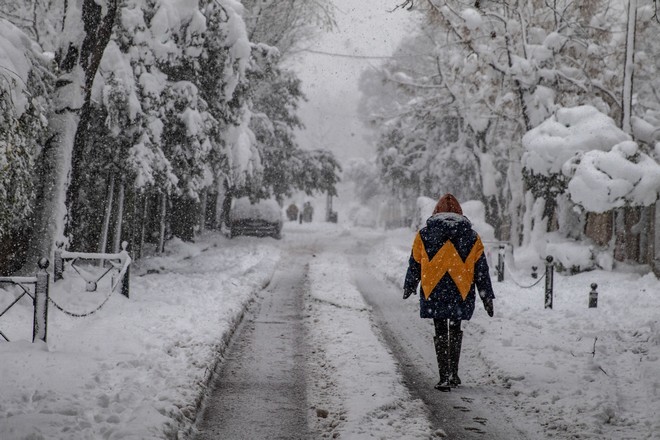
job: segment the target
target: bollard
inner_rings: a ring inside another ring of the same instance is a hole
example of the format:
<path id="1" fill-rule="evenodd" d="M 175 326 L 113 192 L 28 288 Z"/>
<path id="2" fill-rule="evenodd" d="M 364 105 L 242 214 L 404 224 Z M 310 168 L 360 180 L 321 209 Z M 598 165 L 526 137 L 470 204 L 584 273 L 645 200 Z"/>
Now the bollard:
<path id="1" fill-rule="evenodd" d="M 504 264 L 505 264 L 504 260 L 505 254 L 505 247 L 502 245 L 499 246 L 498 259 L 497 268 L 498 282 L 502 282 L 504 279 L 504 272 L 505 268 Z"/>
<path id="2" fill-rule="evenodd" d="M 597 308 L 598 296 L 597 288 L 597 284 L 592 282 L 591 286 L 591 290 L 589 294 L 589 298 L 588 307 L 591 308 Z"/>
<path id="3" fill-rule="evenodd" d="M 127 298 L 129 298 L 129 287 L 130 289 L 129 282 L 130 270 L 130 266 L 127 268 L 121 283 L 121 294 L 125 296 Z"/>
<path id="4" fill-rule="evenodd" d="M 553 309 L 553 270 L 554 270 L 552 262 L 553 262 L 553 256 L 546 256 L 546 265 L 545 296 L 545 308 Z"/>
<path id="5" fill-rule="evenodd" d="M 533 266 L 531 267 L 532 271 L 531 276 L 533 279 L 537 279 L 538 277 L 538 271 L 537 273 L 538 268 L 537 266 Z"/>
<path id="6" fill-rule="evenodd" d="M 33 342 L 38 339 L 39 339 L 46 343 L 47 335 L 48 299 L 49 293 L 49 275 L 46 270 L 49 265 L 49 261 L 45 258 L 41 258 L 38 263 L 39 270 L 36 276 L 35 293 L 33 305 L 34 305 L 33 328 Z"/>
<path id="7" fill-rule="evenodd" d="M 63 265 L 62 254 L 64 242 L 58 241 L 56 244 L 56 248 L 54 252 L 54 257 L 53 278 L 53 282 L 57 282 L 59 280 L 63 278 Z"/>
<path id="8" fill-rule="evenodd" d="M 121 281 L 121 294 L 128 298 L 129 298 L 129 288 L 130 264 L 126 269 L 126 270 Z M 122 255 L 122 264 L 125 265 L 127 260 L 131 260 L 127 250 L 128 242 L 125 240 L 122 244 L 122 250 L 120 254 Z"/>

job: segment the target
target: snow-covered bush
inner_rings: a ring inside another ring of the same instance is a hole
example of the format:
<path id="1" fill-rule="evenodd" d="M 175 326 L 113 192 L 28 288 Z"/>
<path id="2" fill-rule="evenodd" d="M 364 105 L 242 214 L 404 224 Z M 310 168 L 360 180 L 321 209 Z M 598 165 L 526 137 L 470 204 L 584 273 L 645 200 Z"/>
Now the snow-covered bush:
<path id="1" fill-rule="evenodd" d="M 563 173 L 571 178 L 568 184 L 568 190 L 571 200 L 588 211 L 599 213 L 626 206 L 648 206 L 656 202 L 660 185 L 660 165 L 652 158 L 640 150 L 638 144 L 632 141 L 625 141 L 616 145 L 609 151 L 592 150 L 575 156 L 563 165 Z"/>
<path id="2" fill-rule="evenodd" d="M 585 235 L 585 227 L 588 223 L 587 213 L 604 213 L 620 208 L 650 206 L 657 200 L 660 187 L 660 165 L 634 142 L 629 135 L 620 129 L 615 121 L 592 106 L 585 105 L 571 108 L 562 108 L 523 137 L 524 154 L 522 160 L 530 190 L 527 194 L 523 246 L 529 246 L 540 258 L 551 254 L 557 261 L 558 267 L 574 272 L 598 267 L 612 269 L 612 250 L 609 245 L 597 246 Z M 601 244 L 609 239 L 609 232 L 601 231 Z M 557 229 L 556 233 L 548 233 L 548 229 Z"/>
<path id="3" fill-rule="evenodd" d="M 482 201 L 470 200 L 461 203 L 461 207 L 465 216 L 470 220 L 474 229 L 484 241 L 495 241 L 494 228 L 485 221 L 485 207 Z M 423 196 L 419 196 L 416 202 L 416 214 L 413 220 L 412 228 L 418 230 L 426 224 L 426 220 L 431 216 L 438 200 Z"/>

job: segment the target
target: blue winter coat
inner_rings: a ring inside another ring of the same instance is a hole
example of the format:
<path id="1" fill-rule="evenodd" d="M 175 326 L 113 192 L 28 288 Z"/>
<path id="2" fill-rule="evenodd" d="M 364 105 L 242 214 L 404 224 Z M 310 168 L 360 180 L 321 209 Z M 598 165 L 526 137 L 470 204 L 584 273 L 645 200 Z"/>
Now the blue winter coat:
<path id="1" fill-rule="evenodd" d="M 474 312 L 475 302 L 475 284 L 482 299 L 495 299 L 482 241 L 466 217 L 453 213 L 438 213 L 428 219 L 426 225 L 416 235 L 410 258 L 404 286 L 404 293 L 409 294 L 414 293 L 421 281 L 420 298 L 420 314 L 422 318 L 441 318 L 459 320 L 469 320 Z"/>

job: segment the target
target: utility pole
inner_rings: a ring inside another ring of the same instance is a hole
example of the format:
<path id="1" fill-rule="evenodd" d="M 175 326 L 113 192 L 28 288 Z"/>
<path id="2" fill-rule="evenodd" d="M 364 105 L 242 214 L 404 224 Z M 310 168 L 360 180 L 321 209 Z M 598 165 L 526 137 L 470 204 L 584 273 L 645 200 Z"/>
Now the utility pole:
<path id="1" fill-rule="evenodd" d="M 624 76 L 622 99 L 622 116 L 621 129 L 632 136 L 631 111 L 633 88 L 634 68 L 635 37 L 637 6 L 637 0 L 629 0 L 628 4 L 625 53 Z"/>

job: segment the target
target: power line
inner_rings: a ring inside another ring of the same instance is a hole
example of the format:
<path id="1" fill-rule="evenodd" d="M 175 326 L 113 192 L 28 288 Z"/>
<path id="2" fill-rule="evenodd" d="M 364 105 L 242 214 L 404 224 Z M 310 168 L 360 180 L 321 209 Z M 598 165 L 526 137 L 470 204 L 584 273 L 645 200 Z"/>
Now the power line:
<path id="1" fill-rule="evenodd" d="M 309 49 L 302 49 L 297 52 L 306 52 L 316 54 L 329 56 L 336 57 L 348 58 L 357 59 L 390 59 L 399 58 L 392 56 L 384 56 L 372 55 L 374 56 L 346 54 L 331 52 Z"/>

